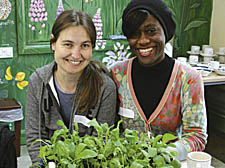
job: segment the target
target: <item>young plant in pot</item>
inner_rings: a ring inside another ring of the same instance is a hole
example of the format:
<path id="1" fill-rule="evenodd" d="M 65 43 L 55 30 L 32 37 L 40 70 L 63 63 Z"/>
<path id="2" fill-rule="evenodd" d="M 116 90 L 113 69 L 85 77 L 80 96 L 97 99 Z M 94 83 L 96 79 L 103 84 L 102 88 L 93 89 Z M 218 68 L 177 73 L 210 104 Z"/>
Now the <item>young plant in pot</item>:
<path id="1" fill-rule="evenodd" d="M 116 128 L 109 127 L 106 123 L 101 125 L 94 119 L 89 122 L 89 125 L 93 126 L 97 132 L 97 136 L 92 136 L 86 135 L 81 138 L 78 134 L 78 125 L 74 124 L 74 129 L 72 133 L 70 133 L 66 126 L 60 120 L 56 123 L 63 128 L 55 131 L 51 139 L 43 141 L 40 138 L 32 143 L 41 142 L 47 144 L 40 147 L 40 156 L 43 162 L 43 167 L 49 168 L 48 167 L 49 162 L 54 162 L 56 168 L 86 168 L 84 167 L 93 168 L 156 168 L 160 167 L 167 168 L 180 168 L 181 166 L 180 162 L 174 159 L 178 153 L 167 149 L 168 146 L 175 147 L 175 145 L 168 142 L 177 138 L 173 135 L 168 133 L 149 138 L 147 134 L 143 133 L 139 133 L 135 130 L 125 129 L 121 136 L 119 126 L 122 121 L 119 122 Z M 37 167 L 37 164 L 32 165 Z"/>

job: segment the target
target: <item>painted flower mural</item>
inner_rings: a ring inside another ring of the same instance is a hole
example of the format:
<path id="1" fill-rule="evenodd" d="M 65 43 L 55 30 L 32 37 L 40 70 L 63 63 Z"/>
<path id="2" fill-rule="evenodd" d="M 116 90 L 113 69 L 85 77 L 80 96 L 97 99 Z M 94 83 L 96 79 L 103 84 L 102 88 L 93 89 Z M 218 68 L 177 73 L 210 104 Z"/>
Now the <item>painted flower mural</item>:
<path id="1" fill-rule="evenodd" d="M 86 4 L 87 2 L 88 4 L 89 0 L 85 0 Z M 90 3 L 92 1 L 94 0 L 90 0 Z"/>
<path id="2" fill-rule="evenodd" d="M 118 61 L 122 61 L 128 59 L 131 54 L 131 52 L 129 52 L 130 46 L 129 48 L 129 44 L 126 48 L 124 45 L 125 44 L 122 44 L 118 42 L 115 44 L 114 45 L 114 51 L 110 51 L 112 50 L 106 52 L 105 54 L 109 56 L 108 57 L 104 57 L 102 60 L 102 62 L 106 64 L 107 68 L 108 68 L 114 63 Z"/>
<path id="3" fill-rule="evenodd" d="M 9 0 L 0 0 L 0 20 L 6 20 L 11 12 L 11 4 Z"/>
<path id="4" fill-rule="evenodd" d="M 24 72 L 18 72 L 15 77 L 12 76 L 11 71 L 11 67 L 9 66 L 6 71 L 5 78 L 6 80 L 11 81 L 12 81 L 14 86 L 15 82 L 16 82 L 17 87 L 21 90 L 25 89 L 23 88 L 26 87 L 28 85 L 28 81 L 26 81 L 24 80 L 26 75 Z"/>
<path id="5" fill-rule="evenodd" d="M 64 11 L 64 9 L 62 1 L 63 0 L 59 0 L 57 11 L 56 16 L 56 20 L 60 14 Z"/>
<path id="6" fill-rule="evenodd" d="M 44 0 L 31 0 L 30 2 L 30 6 L 28 15 L 30 18 L 31 24 L 28 25 L 31 30 L 34 31 L 36 30 L 40 33 L 38 34 L 42 34 L 43 33 L 41 29 L 44 28 L 45 28 L 46 24 L 45 21 L 46 23 L 48 19 L 47 18 L 48 14 L 45 8 Z M 40 26 L 37 25 L 39 22 Z"/>
<path id="7" fill-rule="evenodd" d="M 96 28 L 97 37 L 95 49 L 97 50 L 102 49 L 104 49 L 106 44 L 106 40 L 102 40 L 103 34 L 102 27 L 103 25 L 101 17 L 101 8 L 98 8 L 96 13 L 93 17 L 93 19 L 92 19 Z"/>

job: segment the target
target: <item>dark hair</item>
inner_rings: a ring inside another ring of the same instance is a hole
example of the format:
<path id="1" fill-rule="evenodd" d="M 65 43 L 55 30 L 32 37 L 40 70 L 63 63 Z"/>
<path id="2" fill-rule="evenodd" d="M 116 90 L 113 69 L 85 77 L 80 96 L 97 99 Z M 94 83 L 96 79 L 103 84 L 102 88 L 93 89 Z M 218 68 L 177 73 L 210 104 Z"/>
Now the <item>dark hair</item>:
<path id="1" fill-rule="evenodd" d="M 125 20 L 123 21 L 122 28 L 123 33 L 128 39 L 132 37 L 139 28 L 144 22 L 147 18 L 150 13 L 146 10 L 139 9 L 139 10 L 134 11 L 128 15 L 127 15 Z"/>
<path id="2" fill-rule="evenodd" d="M 91 60 L 90 62 L 83 71 L 82 74 L 79 79 L 77 88 L 80 92 L 76 92 L 76 101 L 79 101 L 78 111 L 83 112 L 84 112 L 94 107 L 98 101 L 99 96 L 103 82 L 103 79 L 101 73 L 103 71 L 107 72 L 107 68 L 104 65 L 97 61 L 93 61 Z M 90 16 L 84 12 L 82 11 L 71 10 L 67 10 L 67 11 L 62 12 L 56 20 L 54 24 L 52 29 L 52 33 L 54 36 L 51 40 L 50 42 L 51 44 L 57 41 L 58 38 L 61 31 L 70 26 L 76 25 L 74 26 L 76 26 L 80 25 L 84 27 L 89 35 L 91 39 L 92 47 L 94 48 L 96 41 L 96 30 L 93 22 Z"/>
<path id="3" fill-rule="evenodd" d="M 78 96 L 80 101 L 78 110 L 81 112 L 84 112 L 92 108 L 97 104 L 100 92 L 101 92 L 101 87 L 103 83 L 103 79 L 101 73 L 102 72 L 106 73 L 107 74 L 109 73 L 107 69 L 104 64 L 98 61 L 94 60 L 92 60 L 89 64 L 84 70 L 79 80 L 80 92 Z"/>
<path id="4" fill-rule="evenodd" d="M 52 28 L 52 33 L 54 37 L 51 39 L 50 44 L 51 44 L 57 41 L 58 38 L 61 31 L 68 27 L 73 25 L 78 26 L 83 26 L 86 30 L 91 39 L 92 46 L 93 48 L 95 47 L 96 39 L 96 29 L 94 24 L 90 16 L 84 12 L 83 11 L 79 11 L 72 9 L 74 10 L 68 10 L 61 13 L 56 20 Z"/>

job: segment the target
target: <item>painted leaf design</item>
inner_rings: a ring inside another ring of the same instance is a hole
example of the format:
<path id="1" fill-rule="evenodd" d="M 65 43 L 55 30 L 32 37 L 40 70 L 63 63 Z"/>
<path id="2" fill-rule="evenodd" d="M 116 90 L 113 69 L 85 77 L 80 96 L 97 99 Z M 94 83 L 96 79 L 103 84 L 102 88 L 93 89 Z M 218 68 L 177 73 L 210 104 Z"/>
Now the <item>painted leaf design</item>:
<path id="1" fill-rule="evenodd" d="M 24 86 L 25 88 L 28 84 L 28 81 L 21 81 L 23 82 L 18 82 L 17 85 L 18 88 L 22 90 L 24 89 Z"/>
<path id="2" fill-rule="evenodd" d="M 9 66 L 6 71 L 5 79 L 8 80 L 12 80 L 11 67 Z"/>
<path id="3" fill-rule="evenodd" d="M 1 79 L 4 75 L 4 70 L 2 68 L 0 71 L 0 82 L 1 80 Z"/>
<path id="4" fill-rule="evenodd" d="M 121 30 L 122 26 L 122 17 L 117 23 L 116 34 L 122 34 L 122 28 Z"/>
<path id="5" fill-rule="evenodd" d="M 193 21 L 192 21 L 188 24 L 184 30 L 185 31 L 187 31 L 193 28 L 195 28 L 199 27 L 204 24 L 208 22 L 205 20 L 195 20 Z"/>
<path id="6" fill-rule="evenodd" d="M 111 56 L 116 59 L 116 54 L 112 51 L 108 51 L 104 54 Z"/>
<path id="7" fill-rule="evenodd" d="M 194 3 L 191 7 L 191 9 L 198 8 L 200 5 L 200 3 Z"/>
<path id="8" fill-rule="evenodd" d="M 8 90 L 4 89 L 6 90 L 0 90 L 1 99 L 2 98 L 7 98 L 8 96 Z"/>
<path id="9" fill-rule="evenodd" d="M 16 76 L 15 80 L 18 81 L 23 81 L 25 77 L 25 73 L 23 72 L 18 72 L 16 75 Z"/>

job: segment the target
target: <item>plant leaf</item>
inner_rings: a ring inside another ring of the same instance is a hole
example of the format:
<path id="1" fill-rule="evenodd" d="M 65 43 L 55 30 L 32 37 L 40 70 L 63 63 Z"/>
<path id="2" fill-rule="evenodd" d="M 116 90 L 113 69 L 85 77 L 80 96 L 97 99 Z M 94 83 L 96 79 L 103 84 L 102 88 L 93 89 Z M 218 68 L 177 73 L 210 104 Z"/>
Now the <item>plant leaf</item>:
<path id="1" fill-rule="evenodd" d="M 83 143 L 79 143 L 75 150 L 75 155 L 78 156 L 84 149 L 87 145 Z"/>
<path id="2" fill-rule="evenodd" d="M 98 146 L 102 147 L 104 142 L 101 140 L 97 138 L 94 139 L 94 140 Z"/>
<path id="3" fill-rule="evenodd" d="M 171 165 L 175 168 L 181 168 L 181 163 L 178 161 L 174 159 L 170 164 Z"/>
<path id="4" fill-rule="evenodd" d="M 168 146 L 175 148 L 176 148 L 176 145 L 173 143 L 169 143 Z"/>
<path id="5" fill-rule="evenodd" d="M 67 138 L 66 135 L 68 131 L 67 127 L 66 129 L 64 129 L 56 130 L 51 138 L 51 140 L 53 144 L 57 142 L 58 139 L 61 139 L 58 137 L 62 137 L 61 136 L 65 139 Z"/>
<path id="6" fill-rule="evenodd" d="M 170 163 L 171 162 L 170 157 L 170 156 L 164 153 L 161 154 L 167 163 Z"/>
<path id="7" fill-rule="evenodd" d="M 57 161 L 58 159 L 59 158 L 55 155 L 49 155 L 51 156 L 47 156 L 47 160 L 52 161 Z"/>
<path id="8" fill-rule="evenodd" d="M 102 128 L 96 120 L 95 118 L 93 119 L 89 122 L 88 123 L 89 125 L 94 127 L 97 131 L 99 137 L 101 137 L 103 133 L 103 132 Z"/>
<path id="9" fill-rule="evenodd" d="M 111 139 L 114 139 L 116 142 L 117 138 L 118 140 L 120 135 L 119 129 L 120 128 L 116 128 L 112 130 L 111 133 Z"/>
<path id="10" fill-rule="evenodd" d="M 162 143 L 165 144 L 170 141 L 177 139 L 177 137 L 172 134 L 168 133 L 165 133 L 162 138 Z"/>
<path id="11" fill-rule="evenodd" d="M 92 158 L 97 156 L 97 153 L 95 151 L 88 149 L 83 150 L 78 156 L 77 159 L 85 159 Z"/>
<path id="12" fill-rule="evenodd" d="M 40 139 L 35 139 L 37 140 L 33 141 L 29 148 L 32 148 L 35 143 L 40 142 L 44 142 L 44 141 Z"/>
<path id="13" fill-rule="evenodd" d="M 111 153 L 112 154 L 114 150 L 114 148 L 112 144 L 113 143 L 108 141 L 104 148 L 104 153 L 102 153 L 106 156 L 104 157 L 108 157 Z"/>
<path id="14" fill-rule="evenodd" d="M 60 157 L 63 156 L 68 157 L 69 155 L 69 150 L 66 146 L 66 144 L 62 141 L 60 140 L 56 142 L 56 144 L 55 148 L 56 152 Z"/>
<path id="15" fill-rule="evenodd" d="M 95 146 L 95 142 L 90 138 L 92 137 L 88 137 L 88 136 L 84 138 L 84 143 L 90 148 L 94 148 Z"/>
<path id="16" fill-rule="evenodd" d="M 150 156 L 150 155 L 147 151 L 143 150 L 140 151 L 144 154 L 145 157 L 149 158 Z"/>
<path id="17" fill-rule="evenodd" d="M 157 148 L 155 148 L 149 147 L 148 149 L 149 157 L 153 158 L 154 157 L 157 155 Z"/>
<path id="18" fill-rule="evenodd" d="M 153 158 L 154 163 L 155 161 L 156 167 L 162 167 L 163 166 L 165 161 L 163 157 L 161 155 L 157 155 L 155 158 Z"/>
<path id="19" fill-rule="evenodd" d="M 135 162 L 139 163 L 140 164 L 145 167 L 149 167 L 149 162 L 150 160 L 145 158 L 144 160 L 140 159 L 135 160 Z"/>
<path id="20" fill-rule="evenodd" d="M 153 147 L 155 147 L 159 140 L 162 140 L 160 139 L 164 136 L 160 135 L 157 135 L 154 139 L 152 146 Z"/>
<path id="21" fill-rule="evenodd" d="M 110 161 L 110 167 L 113 167 L 111 168 L 116 167 L 120 167 L 121 166 L 120 161 L 118 157 L 114 158 Z"/>
<path id="22" fill-rule="evenodd" d="M 101 126 L 104 134 L 105 133 L 106 133 L 109 127 L 107 123 L 103 123 L 105 124 L 101 124 Z"/>
<path id="23" fill-rule="evenodd" d="M 135 161 L 133 162 L 132 163 L 130 167 L 131 168 L 143 168 L 144 166 L 139 163 Z"/>
<path id="24" fill-rule="evenodd" d="M 170 154 L 174 157 L 176 157 L 178 153 L 175 151 L 171 151 Z"/>
<path id="25" fill-rule="evenodd" d="M 63 129 L 67 129 L 67 128 L 63 122 L 62 120 L 58 120 L 57 123 L 57 125 L 61 126 Z"/>

